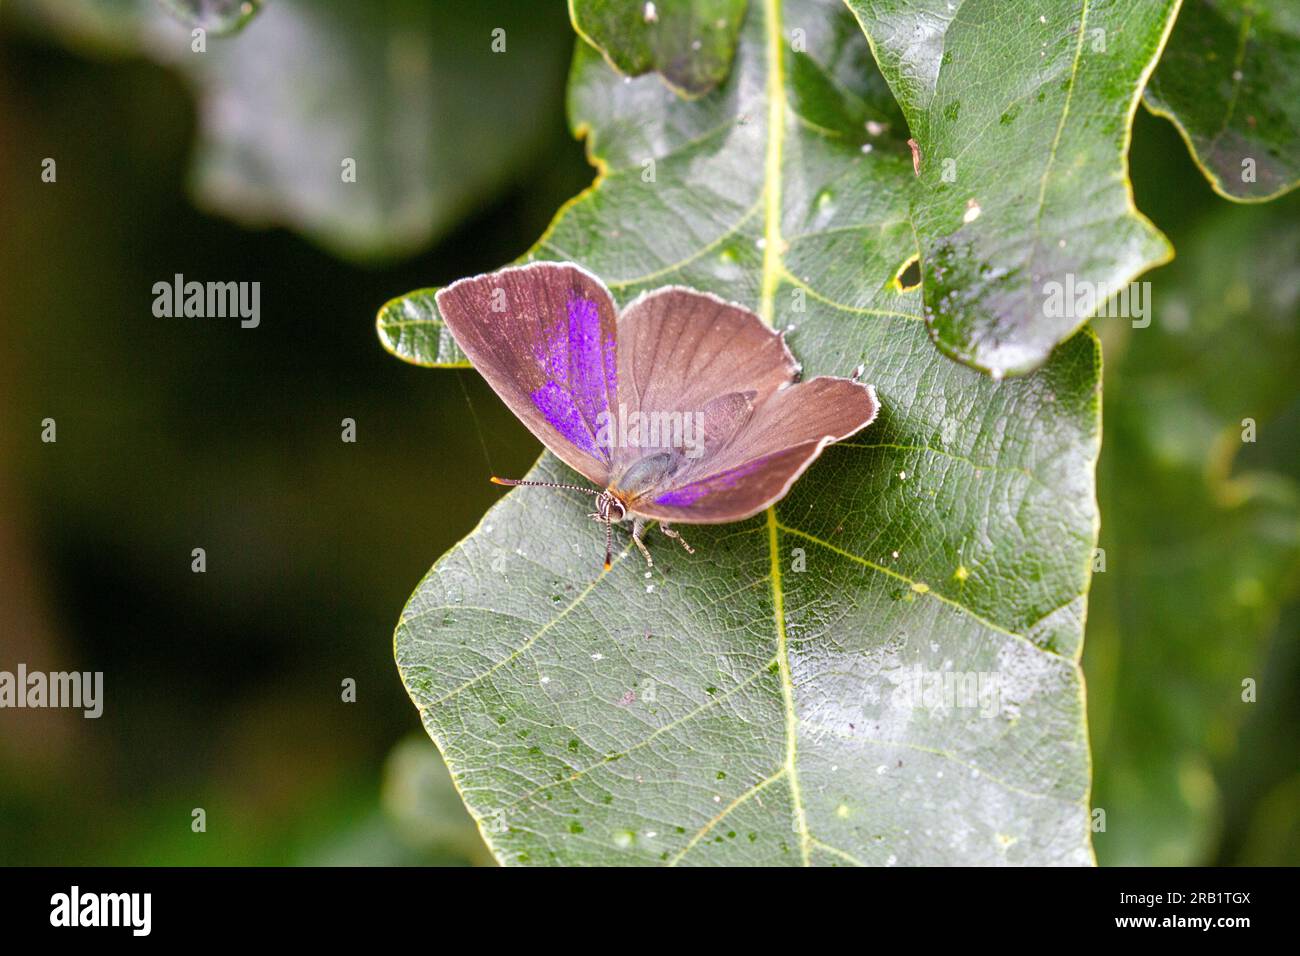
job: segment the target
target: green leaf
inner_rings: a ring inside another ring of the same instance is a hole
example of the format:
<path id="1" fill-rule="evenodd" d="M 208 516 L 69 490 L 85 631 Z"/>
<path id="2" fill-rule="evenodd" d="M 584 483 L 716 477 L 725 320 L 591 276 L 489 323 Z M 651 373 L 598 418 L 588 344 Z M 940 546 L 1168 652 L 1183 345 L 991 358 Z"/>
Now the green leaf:
<path id="1" fill-rule="evenodd" d="M 1134 208 L 1126 164 L 1132 115 L 1148 73 L 1156 62 L 1177 8 L 1177 0 L 1107 3 L 1092 0 L 1046 0 L 1033 4 L 986 0 L 847 0 L 873 44 L 881 69 L 897 96 L 920 151 L 920 188 L 913 193 L 909 216 L 920 247 L 926 317 L 936 344 L 946 354 L 996 375 L 1023 373 L 1040 365 L 1055 347 L 1090 317 L 1086 311 L 1053 308 L 1048 284 L 1082 280 L 1108 295 L 1173 254 L 1165 238 Z"/>
<path id="2" fill-rule="evenodd" d="M 1182 134 L 1197 163 L 1217 193 L 1229 199 L 1248 202 L 1266 201 L 1294 188 L 1300 177 L 1300 11 L 1292 0 L 1185 0 L 1170 41 L 1144 95 L 1148 109 L 1171 120 Z"/>
<path id="3" fill-rule="evenodd" d="M 1254 705 L 1243 701 L 1243 679 L 1254 678 L 1261 696 L 1269 692 L 1263 662 L 1281 610 L 1300 584 L 1300 459 L 1295 455 L 1294 423 L 1283 420 L 1300 374 L 1300 337 L 1294 320 L 1300 307 L 1300 205 L 1291 199 L 1275 210 L 1223 208 L 1151 283 L 1156 319 L 1148 328 L 1113 328 L 1125 337 L 1107 341 L 1108 387 L 1101 489 L 1105 573 L 1095 574 L 1086 660 L 1097 771 L 1096 804 L 1107 811 L 1107 828 L 1096 841 L 1102 862 L 1121 865 L 1201 865 L 1211 862 L 1220 810 L 1218 763 L 1233 752 L 1239 728 Z"/>
<path id="4" fill-rule="evenodd" d="M 602 171 L 597 184 L 563 209 L 532 255 L 578 261 L 608 281 L 621 303 L 645 289 L 678 282 L 740 301 L 783 328 L 807 375 L 848 372 L 861 361 L 882 402 L 881 418 L 854 440 L 832 446 L 778 507 L 744 524 L 685 528 L 694 557 L 652 531 L 653 575 L 624 536 L 612 572 L 599 572 L 603 541 L 580 497 L 528 488 L 505 496 L 467 538 L 437 563 L 413 595 L 395 633 L 400 673 L 494 853 L 504 863 L 760 864 L 1089 863 L 1087 746 L 1078 658 L 1096 521 L 1092 473 L 1099 440 L 1099 356 L 1093 336 L 1076 335 L 1033 377 L 1000 383 L 940 356 L 928 343 L 917 294 L 898 291 L 893 277 L 913 252 L 908 214 L 911 160 L 865 130 L 900 121 L 853 18 L 830 0 L 770 0 L 750 7 L 729 80 L 711 95 L 685 102 L 651 77 L 626 81 L 584 45 L 575 54 L 570 109 Z M 903 699 L 917 672 L 998 681 L 985 717 L 969 698 L 936 708 Z M 530 477 L 573 478 L 549 453 Z M 808 43 L 799 54 L 790 45 L 797 27 Z"/>
<path id="5" fill-rule="evenodd" d="M 569 0 L 570 16 L 576 32 L 605 55 L 610 64 L 626 75 L 637 76 L 656 70 L 670 87 L 689 98 L 709 92 L 727 77 L 748 0 L 655 0 L 651 2 L 630 2 L 626 0 Z"/>
<path id="6" fill-rule="evenodd" d="M 110 7 L 83 0 L 27 0 L 21 7 L 76 43 L 88 39 L 144 54 L 179 71 L 193 88 L 198 105 L 197 141 L 190 176 L 197 203 L 251 226 L 289 225 L 338 255 L 365 260 L 410 255 L 440 236 L 524 171 L 540 144 L 549 140 L 549 118 L 557 107 L 551 80 L 560 73 L 572 39 L 539 4 L 490 0 L 467 4 L 390 0 L 362 4 L 345 0 L 275 0 L 236 36 L 208 36 L 204 53 L 193 52 L 190 31 L 152 0 L 116 0 Z M 493 52 L 494 30 L 503 30 L 504 52 Z"/>
<path id="7" fill-rule="evenodd" d="M 445 368 L 469 367 L 468 360 L 445 326 L 439 314 L 435 300 L 436 288 L 417 290 L 389 301 L 379 310 L 376 321 L 376 330 L 384 348 L 397 357 L 414 365 Z"/>
<path id="8" fill-rule="evenodd" d="M 186 23 L 218 34 L 233 33 L 241 29 L 263 6 L 264 0 L 159 0 L 162 6 Z"/>

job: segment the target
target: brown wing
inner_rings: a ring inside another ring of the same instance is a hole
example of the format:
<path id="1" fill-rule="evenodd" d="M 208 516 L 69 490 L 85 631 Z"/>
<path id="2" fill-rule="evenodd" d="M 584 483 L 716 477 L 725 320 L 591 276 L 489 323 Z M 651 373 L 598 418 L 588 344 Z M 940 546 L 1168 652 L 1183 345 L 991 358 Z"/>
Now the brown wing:
<path id="1" fill-rule="evenodd" d="M 619 320 L 619 406 L 625 413 L 706 415 L 712 444 L 706 443 L 706 453 L 728 440 L 754 407 L 798 376 L 798 366 L 781 337 L 750 310 L 706 293 L 680 287 L 666 287 L 642 295 L 625 308 Z M 614 473 L 616 478 L 644 452 L 644 448 L 620 446 L 614 451 Z"/>
<path id="2" fill-rule="evenodd" d="M 751 310 L 693 290 L 670 286 L 647 294 L 628 305 L 619 321 L 619 406 L 646 415 L 691 415 L 704 439 L 702 455 L 680 443 L 669 449 L 619 446 L 614 452 L 613 477 L 636 514 L 685 523 L 720 523 L 748 518 L 781 498 L 827 443 L 851 435 L 874 420 L 877 405 L 872 388 L 845 378 L 821 377 L 795 385 L 798 367 L 782 338 Z"/>
<path id="3" fill-rule="evenodd" d="M 610 292 L 598 279 L 575 264 L 535 263 L 461 280 L 437 292 L 436 299 L 441 316 L 459 346 L 500 397 L 539 440 L 559 458 L 603 489 L 610 482 L 611 450 L 601 428 L 617 395 L 617 353 L 616 308 Z"/>
<path id="4" fill-rule="evenodd" d="M 827 445 L 850 436 L 873 422 L 879 406 L 872 387 L 849 379 L 823 376 L 777 391 L 755 409 L 747 421 L 716 458 L 708 456 L 673 475 L 666 483 L 647 491 L 630 503 L 632 512 L 650 518 L 677 523 L 725 523 L 749 518 L 778 502 Z"/>

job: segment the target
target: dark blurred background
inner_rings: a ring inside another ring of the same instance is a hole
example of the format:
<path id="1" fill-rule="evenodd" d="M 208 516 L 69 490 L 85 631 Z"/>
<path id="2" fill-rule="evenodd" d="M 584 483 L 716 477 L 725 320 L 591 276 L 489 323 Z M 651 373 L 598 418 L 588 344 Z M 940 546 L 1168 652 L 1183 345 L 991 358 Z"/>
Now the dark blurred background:
<path id="1" fill-rule="evenodd" d="M 498 496 L 484 476 L 523 473 L 539 448 L 472 372 L 418 370 L 384 353 L 373 331 L 377 307 L 400 293 L 497 267 L 521 254 L 593 173 L 564 121 L 564 82 L 574 37 L 562 4 L 499 0 L 470 4 L 378 3 L 361 19 L 344 3 L 273 2 L 235 36 L 210 35 L 202 67 L 186 56 L 187 31 L 150 3 L 19 0 L 0 9 L 0 670 L 104 670 L 106 715 L 95 721 L 69 710 L 5 711 L 0 718 L 0 863 L 489 863 L 392 664 L 391 629 L 418 580 Z M 1096 789 L 1107 827 L 1094 838 L 1101 863 L 1300 863 L 1300 656 L 1297 652 L 1297 346 L 1300 259 L 1295 198 L 1257 207 L 1233 206 L 1212 194 L 1170 125 L 1139 111 L 1131 156 L 1137 203 L 1172 239 L 1180 259 L 1152 274 L 1156 318 L 1149 330 L 1098 320 L 1106 351 L 1105 444 L 1100 472 L 1106 570 L 1095 577 L 1086 656 Z M 233 319 L 155 319 L 152 286 L 178 273 L 197 280 L 261 281 L 261 327 L 245 330 Z M 359 152 L 357 184 L 303 194 L 298 170 Z M 461 106 L 417 95 L 422 82 L 447 91 Z M 1240 442 L 1242 418 L 1257 420 L 1258 441 Z M 40 442 L 42 419 L 57 420 L 57 443 Z M 491 30 L 506 28 L 507 52 L 491 53 Z M 1241 701 L 1241 680 L 1257 680 L 1258 703 Z M 357 442 L 341 442 L 341 419 L 356 419 Z M 191 573 L 193 548 L 206 549 L 207 572 Z M 57 160 L 57 182 L 41 182 L 43 158 Z M 195 807 L 207 811 L 207 833 L 190 830 Z M 340 700 L 345 678 L 357 683 L 356 703 Z"/>

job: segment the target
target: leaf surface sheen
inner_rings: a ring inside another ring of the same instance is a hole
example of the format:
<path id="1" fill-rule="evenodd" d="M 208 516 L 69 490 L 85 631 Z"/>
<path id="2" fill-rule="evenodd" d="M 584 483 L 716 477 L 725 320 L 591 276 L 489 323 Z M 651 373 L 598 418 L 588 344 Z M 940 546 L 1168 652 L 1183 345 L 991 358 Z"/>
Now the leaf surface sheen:
<path id="1" fill-rule="evenodd" d="M 626 80 L 581 45 L 571 74 L 570 115 L 600 170 L 596 184 L 565 207 L 528 257 L 577 261 L 605 280 L 622 306 L 642 290 L 680 283 L 743 303 L 784 329 L 806 375 L 847 374 L 860 362 L 883 403 L 879 421 L 851 441 L 831 447 L 779 506 L 743 524 L 681 528 L 698 553 L 690 557 L 652 528 L 652 574 L 625 536 L 612 572 L 600 573 L 601 536 L 580 496 L 526 488 L 508 494 L 424 579 L 404 611 L 395 636 L 401 675 L 495 855 L 506 864 L 867 864 L 1091 862 L 1087 808 L 1089 765 L 1078 657 L 1097 518 L 1092 475 L 1099 441 L 1099 353 L 1091 333 L 1073 336 L 1036 375 L 1000 383 L 942 357 L 929 343 L 918 293 L 901 291 L 893 278 L 916 251 L 908 213 L 914 183 L 904 127 L 853 17 L 829 0 L 751 3 L 728 80 L 710 95 L 686 102 L 653 77 Z M 388 304 L 379 316 L 380 336 L 399 355 L 422 364 L 459 363 L 427 290 Z M 923 675 L 994 676 L 999 694 L 991 710 L 904 698 L 919 667 Z M 573 480 L 553 457 L 545 454 L 530 479 Z M 644 159 L 654 158 L 654 182 L 646 182 Z M 807 52 L 791 48 L 799 29 Z"/>
<path id="2" fill-rule="evenodd" d="M 1037 367 L 1092 314 L 1088 305 L 1063 309 L 1052 299 L 1050 283 L 1087 282 L 1101 291 L 1099 302 L 1149 268 L 1172 258 L 1169 242 L 1135 209 L 1127 176 L 1127 153 L 1133 112 L 1176 14 L 1179 0 L 1045 0 L 1033 4 L 1000 0 L 847 0 L 869 38 L 920 149 L 920 188 L 912 193 L 911 213 L 921 254 L 926 318 L 938 347 L 948 355 L 998 376 L 1020 374 Z"/>
<path id="3" fill-rule="evenodd" d="M 1218 194 L 1240 202 L 1263 202 L 1293 189 L 1300 179 L 1300 8 L 1291 0 L 1185 0 L 1164 55 L 1143 96 L 1148 109 L 1173 121 L 1191 149 L 1194 159 Z"/>

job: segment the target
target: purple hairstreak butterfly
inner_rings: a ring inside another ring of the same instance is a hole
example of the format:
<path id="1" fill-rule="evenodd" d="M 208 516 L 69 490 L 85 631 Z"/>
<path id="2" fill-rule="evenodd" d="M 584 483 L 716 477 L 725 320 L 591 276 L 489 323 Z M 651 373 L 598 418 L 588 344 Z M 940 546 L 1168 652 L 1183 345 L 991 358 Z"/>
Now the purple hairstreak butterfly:
<path id="1" fill-rule="evenodd" d="M 657 521 L 664 532 L 694 554 L 672 525 L 725 523 L 747 519 L 779 501 L 827 445 L 854 434 L 872 422 L 879 408 L 873 388 L 850 378 L 822 376 L 799 382 L 799 368 L 781 335 L 746 308 L 686 287 L 670 286 L 643 293 L 619 312 L 611 293 L 599 279 L 573 263 L 538 262 L 457 281 L 435 295 L 440 314 L 461 349 L 507 405 L 548 449 L 596 487 L 492 478 L 497 484 L 563 488 L 595 495 L 594 520 L 605 525 L 605 570 L 610 568 L 612 525 L 631 519 L 633 539 L 649 563 L 653 563 L 642 536 L 647 521 Z"/>

